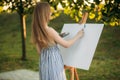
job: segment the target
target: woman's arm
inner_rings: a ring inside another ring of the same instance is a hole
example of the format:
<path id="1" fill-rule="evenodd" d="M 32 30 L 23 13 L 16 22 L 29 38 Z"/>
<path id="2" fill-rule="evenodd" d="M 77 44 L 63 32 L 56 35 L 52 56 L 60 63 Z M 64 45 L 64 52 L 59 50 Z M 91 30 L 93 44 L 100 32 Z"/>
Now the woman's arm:
<path id="1" fill-rule="evenodd" d="M 54 40 L 56 42 L 62 46 L 66 48 L 67 48 L 74 44 L 77 40 L 83 36 L 84 31 L 82 30 L 79 31 L 73 38 L 69 40 L 65 40 L 61 37 L 59 35 L 54 29 L 50 28 L 49 31 L 49 32 L 51 35 L 51 36 Z"/>
<path id="2" fill-rule="evenodd" d="M 36 49 L 38 54 L 40 54 L 40 49 L 37 43 L 36 45 Z"/>

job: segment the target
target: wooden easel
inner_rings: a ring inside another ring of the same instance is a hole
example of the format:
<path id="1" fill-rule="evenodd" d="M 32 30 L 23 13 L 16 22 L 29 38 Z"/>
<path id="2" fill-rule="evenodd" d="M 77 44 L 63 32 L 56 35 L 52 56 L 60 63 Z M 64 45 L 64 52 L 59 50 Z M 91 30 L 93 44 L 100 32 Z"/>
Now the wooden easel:
<path id="1" fill-rule="evenodd" d="M 75 77 L 75 80 L 80 80 L 77 72 L 77 69 L 73 67 L 67 66 L 65 64 L 64 68 L 65 70 L 69 69 L 71 73 L 71 77 L 70 80 L 74 80 Z"/>
<path id="2" fill-rule="evenodd" d="M 74 77 L 76 80 L 80 80 L 77 72 L 77 69 L 73 67 L 67 66 L 65 64 L 64 68 L 66 70 L 66 69 L 69 69 L 71 73 L 71 77 L 70 80 L 74 80 Z M 87 12 L 83 13 L 83 15 L 81 21 L 79 22 L 79 24 L 85 24 L 87 20 L 88 14 Z M 75 77 L 74 76 L 75 76 Z"/>

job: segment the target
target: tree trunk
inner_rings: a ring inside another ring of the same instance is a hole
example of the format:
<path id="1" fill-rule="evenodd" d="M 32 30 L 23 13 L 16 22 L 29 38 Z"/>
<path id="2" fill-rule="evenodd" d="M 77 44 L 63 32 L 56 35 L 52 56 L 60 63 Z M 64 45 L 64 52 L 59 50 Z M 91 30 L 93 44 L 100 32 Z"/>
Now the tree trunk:
<path id="1" fill-rule="evenodd" d="M 22 55 L 21 59 L 24 60 L 26 60 L 26 16 L 21 14 L 20 16 L 21 26 L 21 32 L 22 44 Z"/>

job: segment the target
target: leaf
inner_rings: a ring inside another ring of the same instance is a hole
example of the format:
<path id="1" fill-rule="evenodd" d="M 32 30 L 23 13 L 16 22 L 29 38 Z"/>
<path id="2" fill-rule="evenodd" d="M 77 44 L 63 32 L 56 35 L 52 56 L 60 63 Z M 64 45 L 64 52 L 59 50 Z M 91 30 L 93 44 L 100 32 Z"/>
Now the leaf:
<path id="1" fill-rule="evenodd" d="M 101 1 L 99 0 L 95 0 L 93 1 L 97 4 L 95 5 L 99 5 Z"/>
<path id="2" fill-rule="evenodd" d="M 91 8 L 95 8 L 95 4 L 93 2 L 91 5 Z"/>
<path id="3" fill-rule="evenodd" d="M 95 14 L 92 12 L 89 13 L 89 18 L 92 19 L 96 18 L 95 17 Z"/>

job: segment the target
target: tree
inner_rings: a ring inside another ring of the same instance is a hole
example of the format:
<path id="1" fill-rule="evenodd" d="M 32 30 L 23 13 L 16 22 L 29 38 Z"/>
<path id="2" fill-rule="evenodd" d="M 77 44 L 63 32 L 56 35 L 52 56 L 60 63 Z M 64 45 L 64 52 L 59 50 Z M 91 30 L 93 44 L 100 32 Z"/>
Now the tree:
<path id="1" fill-rule="evenodd" d="M 1 11 L 1 6 L 3 8 L 5 5 L 7 8 L 8 9 L 2 11 L 6 11 L 13 12 L 15 11 L 19 14 L 20 18 L 21 27 L 21 31 L 22 45 L 22 55 L 21 59 L 24 60 L 26 60 L 26 15 L 33 12 L 34 5 L 35 5 L 37 1 L 38 1 L 40 0 L 0 0 L 0 13 Z M 42 0 L 40 1 L 45 1 L 46 0 Z"/>
<path id="2" fill-rule="evenodd" d="M 98 21 L 101 22 L 102 22 L 107 25 L 116 26 L 120 26 L 120 0 L 93 0 L 93 2 L 90 2 L 90 0 L 41 0 L 44 1 L 48 1 L 46 2 L 50 3 L 50 5 L 54 7 L 55 10 L 57 10 L 58 4 L 61 4 L 63 8 L 64 12 L 65 13 L 69 15 L 77 21 L 79 21 L 80 17 L 82 17 L 82 13 L 80 12 L 88 11 L 89 13 L 89 18 L 91 19 L 95 19 L 97 23 Z"/>
<path id="3" fill-rule="evenodd" d="M 21 59 L 24 60 L 26 60 L 26 16 L 27 14 L 32 12 L 33 8 L 34 4 L 35 6 L 36 1 L 34 0 L 0 0 L 0 6 L 3 6 L 1 7 L 6 6 L 8 7 L 7 10 L 12 11 L 10 12 L 17 11 L 17 13 L 18 13 L 20 17 L 21 29 L 22 44 L 22 55 Z"/>
<path id="4" fill-rule="evenodd" d="M 68 13 L 77 20 L 82 15 L 78 15 L 81 13 L 79 12 L 85 10 L 89 12 L 89 18 L 91 19 L 95 19 L 97 23 L 99 20 L 100 22 L 104 22 L 105 24 L 113 26 L 117 26 L 120 25 L 120 13 L 119 15 L 120 11 L 120 0 L 94 0 L 95 1 L 91 3 L 91 2 L 88 1 L 90 0 L 76 0 L 76 2 L 73 0 L 67 0 L 69 4 L 67 8 L 67 9 L 70 8 L 71 10 L 72 11 Z M 104 3 L 102 2 L 104 1 Z"/>

